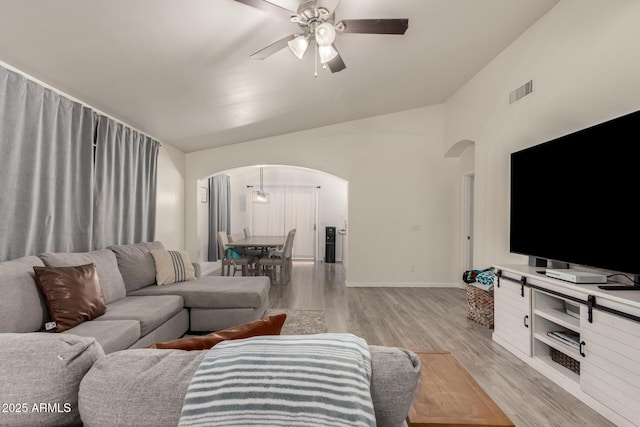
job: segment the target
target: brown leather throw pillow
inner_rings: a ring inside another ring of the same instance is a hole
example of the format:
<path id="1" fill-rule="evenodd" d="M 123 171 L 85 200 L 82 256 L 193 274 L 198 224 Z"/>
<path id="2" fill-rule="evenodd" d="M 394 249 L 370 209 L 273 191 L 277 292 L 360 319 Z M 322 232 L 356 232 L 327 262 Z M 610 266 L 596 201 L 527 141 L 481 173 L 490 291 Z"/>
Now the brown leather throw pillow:
<path id="1" fill-rule="evenodd" d="M 106 312 L 106 307 L 102 290 L 99 281 L 95 265 L 89 264 L 80 266 L 66 267 L 45 267 L 33 266 L 36 282 L 45 297 L 51 318 L 56 323 L 55 332 L 61 332 L 71 328 L 83 322 L 100 316 Z"/>
<path id="2" fill-rule="evenodd" d="M 147 348 L 162 349 L 197 350 L 206 350 L 211 348 L 222 341 L 249 338 L 254 336 L 275 335 L 279 335 L 286 319 L 286 314 L 282 313 L 265 318 L 226 329 L 202 336 L 194 337 L 190 337 L 164 342 L 153 344 Z"/>

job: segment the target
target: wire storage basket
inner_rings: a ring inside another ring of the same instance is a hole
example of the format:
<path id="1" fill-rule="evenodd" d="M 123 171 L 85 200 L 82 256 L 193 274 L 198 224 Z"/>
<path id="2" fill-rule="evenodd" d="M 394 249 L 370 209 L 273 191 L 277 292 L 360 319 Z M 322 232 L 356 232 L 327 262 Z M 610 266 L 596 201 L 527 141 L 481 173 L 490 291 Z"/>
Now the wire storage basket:
<path id="1" fill-rule="evenodd" d="M 487 291 L 472 285 L 467 285 L 466 291 L 467 299 L 467 307 L 466 311 L 468 319 L 472 320 L 488 328 L 494 328 L 494 294 L 493 290 Z"/>
<path id="2" fill-rule="evenodd" d="M 580 362 L 563 353 L 555 348 L 551 347 L 550 349 L 552 362 L 553 361 L 568 369 L 577 374 L 580 374 Z"/>

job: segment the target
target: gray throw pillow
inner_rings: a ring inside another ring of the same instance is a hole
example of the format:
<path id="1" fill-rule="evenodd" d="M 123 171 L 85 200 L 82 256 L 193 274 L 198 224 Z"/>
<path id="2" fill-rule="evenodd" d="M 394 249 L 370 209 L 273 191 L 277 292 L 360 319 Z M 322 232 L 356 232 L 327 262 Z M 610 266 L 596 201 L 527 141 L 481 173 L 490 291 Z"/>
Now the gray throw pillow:
<path id="1" fill-rule="evenodd" d="M 123 278 L 127 293 L 129 293 L 147 286 L 156 284 L 156 270 L 154 260 L 151 254 L 151 250 L 161 250 L 165 249 L 163 244 L 158 241 L 153 242 L 146 242 L 124 245 L 115 245 L 108 248 L 114 252 L 117 259 L 117 264 Z"/>
<path id="2" fill-rule="evenodd" d="M 82 425 L 78 408 L 78 393 L 81 380 L 98 358 L 105 354 L 95 338 L 64 334 L 38 333 L 0 334 L 0 402 L 5 405 L 0 413 L 0 425 L 21 426 L 69 426 Z"/>

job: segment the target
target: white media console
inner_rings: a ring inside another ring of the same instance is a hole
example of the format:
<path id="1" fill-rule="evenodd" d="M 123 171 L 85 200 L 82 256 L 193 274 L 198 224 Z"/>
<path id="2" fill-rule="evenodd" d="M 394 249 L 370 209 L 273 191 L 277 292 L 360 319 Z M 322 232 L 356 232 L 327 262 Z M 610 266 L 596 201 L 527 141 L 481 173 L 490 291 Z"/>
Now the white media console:
<path id="1" fill-rule="evenodd" d="M 575 284 L 546 276 L 543 268 L 524 265 L 495 265 L 497 273 L 494 285 L 494 325 L 493 340 L 521 359 L 618 426 L 640 426 L 640 291 L 608 291 L 600 289 L 594 284 Z M 551 359 L 551 349 L 580 362 L 579 374 Z M 580 336 L 576 347 L 549 336 L 548 332 L 558 331 Z"/>

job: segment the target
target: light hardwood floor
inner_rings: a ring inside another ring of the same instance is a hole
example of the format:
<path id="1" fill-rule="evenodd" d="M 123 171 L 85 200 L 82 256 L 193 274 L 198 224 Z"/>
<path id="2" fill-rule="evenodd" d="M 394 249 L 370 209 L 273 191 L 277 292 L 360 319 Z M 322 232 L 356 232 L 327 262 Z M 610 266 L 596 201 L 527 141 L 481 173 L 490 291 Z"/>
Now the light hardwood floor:
<path id="1" fill-rule="evenodd" d="M 332 264 L 295 261 L 291 283 L 272 285 L 270 292 L 270 308 L 324 310 L 329 332 L 351 332 L 364 338 L 371 345 L 398 346 L 414 350 L 449 350 L 518 427 L 575 426 L 613 426 L 607 420 L 491 340 L 491 329 L 466 319 L 466 294 L 464 290 L 452 288 L 346 288 L 344 269 L 340 263 Z"/>

